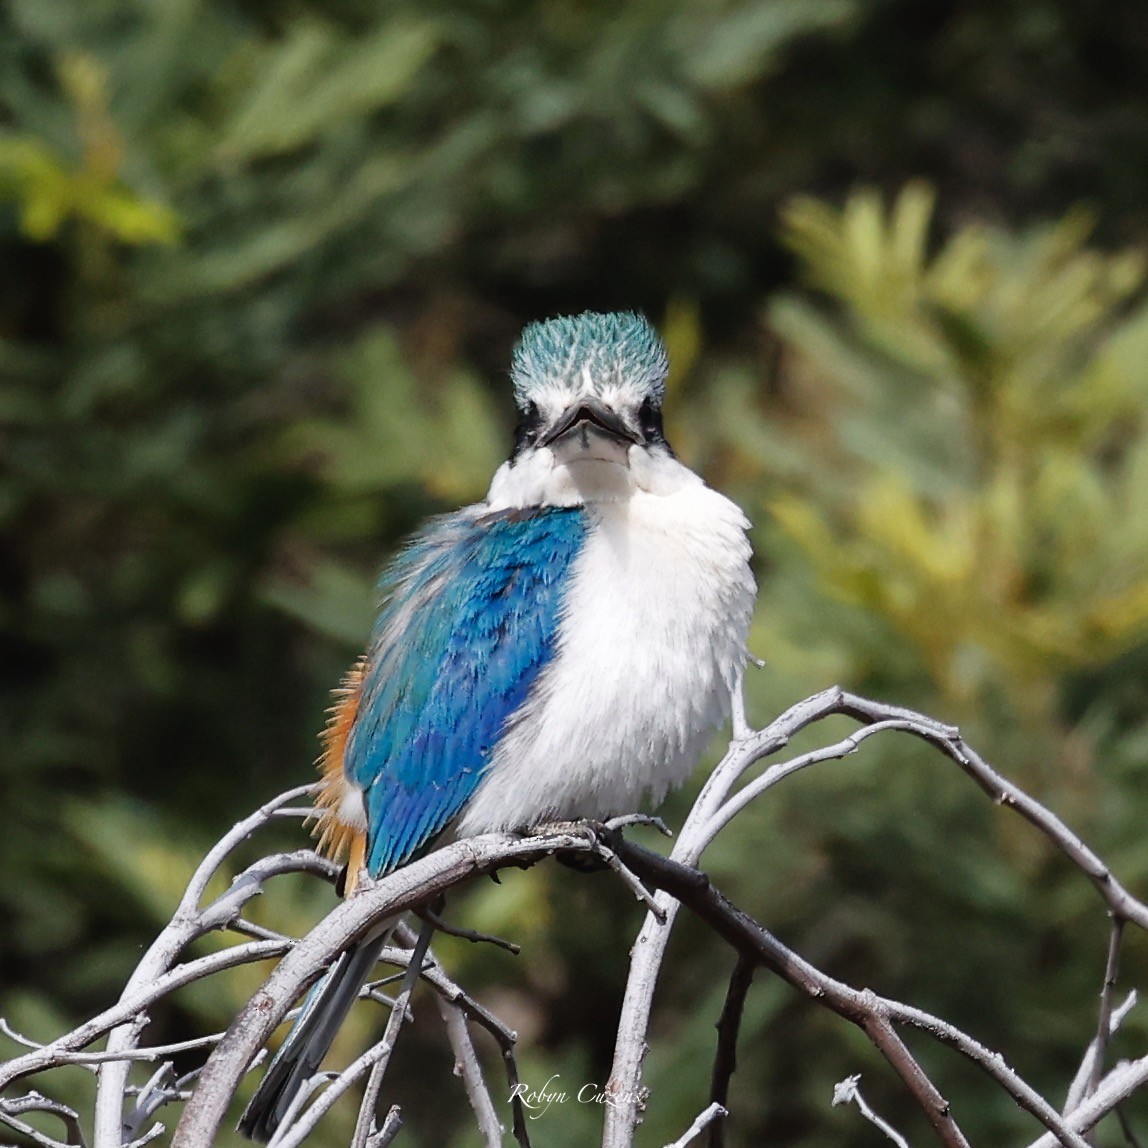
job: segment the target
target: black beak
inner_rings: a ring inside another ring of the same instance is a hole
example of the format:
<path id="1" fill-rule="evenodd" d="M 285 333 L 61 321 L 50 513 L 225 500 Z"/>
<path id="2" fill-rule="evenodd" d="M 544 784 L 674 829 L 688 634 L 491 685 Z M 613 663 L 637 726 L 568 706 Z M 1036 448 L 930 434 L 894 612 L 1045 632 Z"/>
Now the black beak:
<path id="1" fill-rule="evenodd" d="M 537 446 L 549 446 L 573 430 L 586 426 L 593 427 L 599 432 L 624 443 L 631 444 L 640 442 L 640 436 L 626 426 L 619 416 L 603 404 L 593 398 L 584 398 L 566 410 L 553 425 L 547 428 L 537 439 Z"/>

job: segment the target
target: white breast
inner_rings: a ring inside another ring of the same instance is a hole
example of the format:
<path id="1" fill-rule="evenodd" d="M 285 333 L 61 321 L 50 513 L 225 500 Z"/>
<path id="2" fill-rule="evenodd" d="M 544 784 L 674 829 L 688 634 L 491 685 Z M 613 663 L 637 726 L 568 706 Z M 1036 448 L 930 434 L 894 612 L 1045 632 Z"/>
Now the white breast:
<path id="1" fill-rule="evenodd" d="M 728 714 L 730 693 L 746 657 L 746 641 L 755 590 L 749 565 L 748 523 L 739 508 L 678 464 L 668 483 L 664 462 L 653 485 L 660 493 L 638 488 L 617 501 L 594 502 L 587 509 L 594 523 L 572 571 L 555 658 L 541 674 L 530 697 L 496 748 L 489 771 L 457 827 L 460 835 L 520 827 L 555 818 L 603 817 L 642 809 L 648 799 L 655 803 L 692 772 L 714 729 Z"/>

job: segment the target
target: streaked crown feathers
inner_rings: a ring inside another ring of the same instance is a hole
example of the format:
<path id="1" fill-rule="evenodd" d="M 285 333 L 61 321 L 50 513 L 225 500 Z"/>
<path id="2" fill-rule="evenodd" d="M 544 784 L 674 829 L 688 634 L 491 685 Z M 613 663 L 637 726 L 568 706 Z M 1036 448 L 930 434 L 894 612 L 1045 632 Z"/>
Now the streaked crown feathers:
<path id="1" fill-rule="evenodd" d="M 564 316 L 530 324 L 524 330 L 513 352 L 511 372 L 515 401 L 521 410 L 545 392 L 558 390 L 631 391 L 638 397 L 651 397 L 660 407 L 668 371 L 668 356 L 660 337 L 644 316 L 633 312 L 602 313 L 586 312 L 576 316 Z"/>

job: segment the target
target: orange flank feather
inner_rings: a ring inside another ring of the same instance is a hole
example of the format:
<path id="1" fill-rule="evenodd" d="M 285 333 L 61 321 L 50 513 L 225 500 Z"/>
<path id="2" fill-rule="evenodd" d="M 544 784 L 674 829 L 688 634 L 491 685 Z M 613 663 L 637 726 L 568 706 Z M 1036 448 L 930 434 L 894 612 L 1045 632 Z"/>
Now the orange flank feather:
<path id="1" fill-rule="evenodd" d="M 317 764 L 321 777 L 321 789 L 316 799 L 317 823 L 314 832 L 319 838 L 319 850 L 337 861 L 346 859 L 348 866 L 344 891 L 348 895 L 354 890 L 359 872 L 365 863 L 366 837 L 363 829 L 344 820 L 345 801 L 354 795 L 344 770 L 345 751 L 350 733 L 358 712 L 366 659 L 361 657 L 347 672 L 340 686 L 333 691 L 334 702 L 321 738 L 323 748 Z"/>

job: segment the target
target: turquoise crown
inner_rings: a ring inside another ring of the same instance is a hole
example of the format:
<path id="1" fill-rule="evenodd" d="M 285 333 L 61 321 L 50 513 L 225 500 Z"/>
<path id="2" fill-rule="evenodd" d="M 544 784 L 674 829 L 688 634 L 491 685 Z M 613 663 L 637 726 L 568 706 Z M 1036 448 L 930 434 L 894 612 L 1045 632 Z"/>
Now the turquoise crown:
<path id="1" fill-rule="evenodd" d="M 656 331 L 644 316 L 633 312 L 598 313 L 587 312 L 574 316 L 564 316 L 530 324 L 523 331 L 512 355 L 511 373 L 515 400 L 523 408 L 535 392 L 548 387 L 567 386 L 587 369 L 596 388 L 610 385 L 631 387 L 661 403 L 668 371 L 667 352 Z"/>

